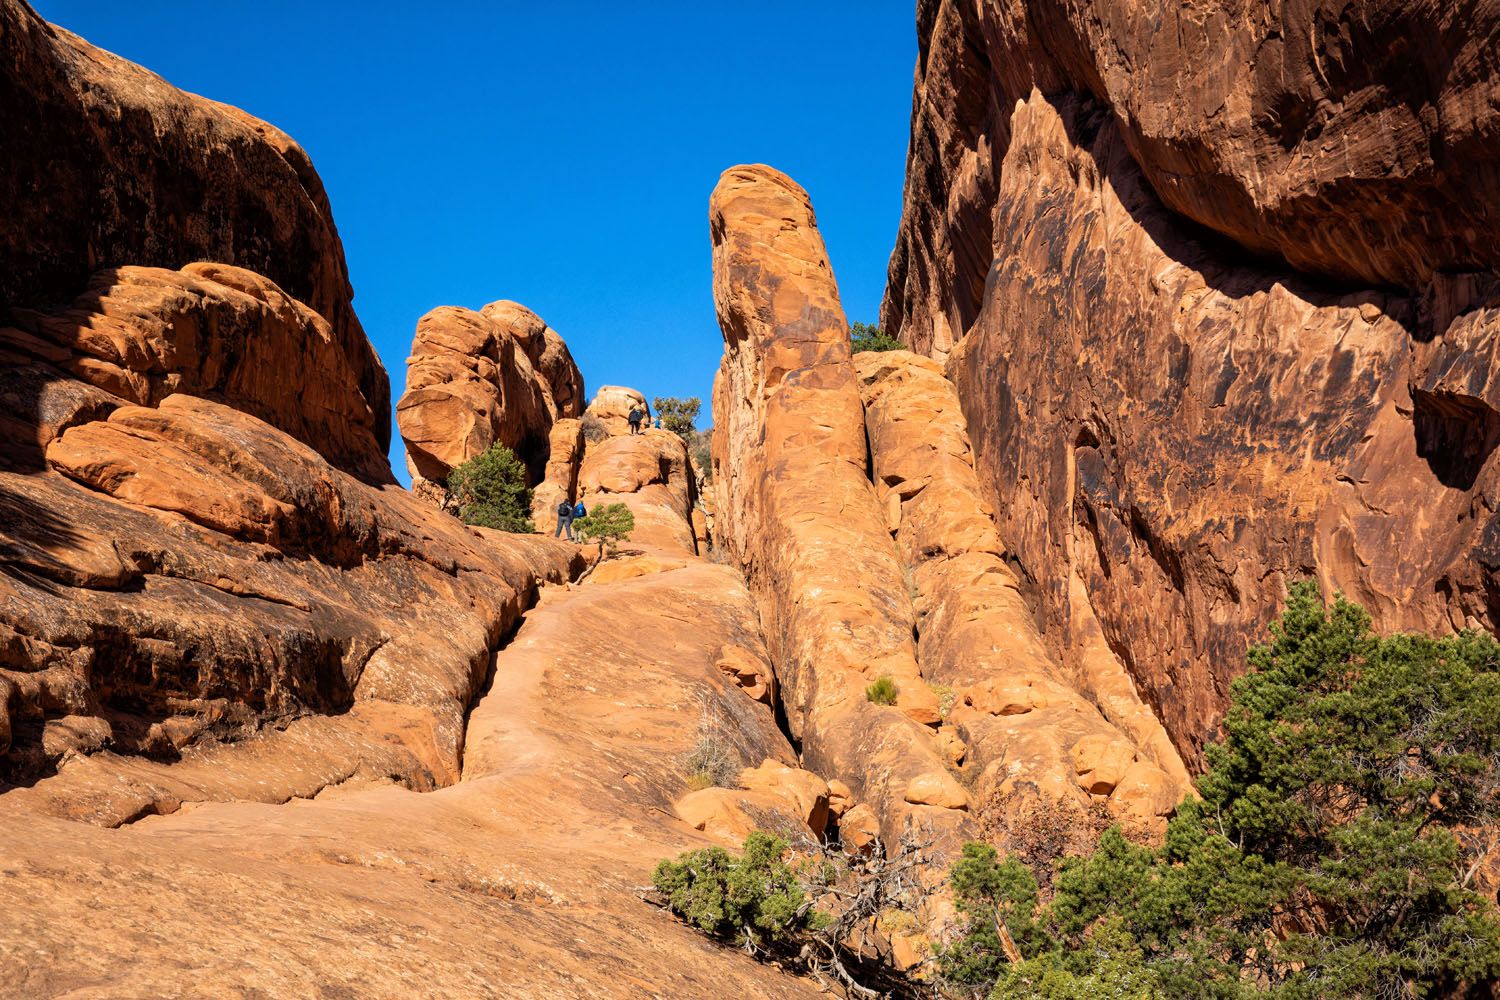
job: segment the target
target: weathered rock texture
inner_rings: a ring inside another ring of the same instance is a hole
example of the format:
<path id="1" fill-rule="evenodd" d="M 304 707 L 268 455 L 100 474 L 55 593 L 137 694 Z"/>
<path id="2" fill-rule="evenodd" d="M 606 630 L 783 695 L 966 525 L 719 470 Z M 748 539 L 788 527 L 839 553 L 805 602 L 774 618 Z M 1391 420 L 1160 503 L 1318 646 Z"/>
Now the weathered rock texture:
<path id="1" fill-rule="evenodd" d="M 744 571 L 757 600 L 782 689 L 786 717 L 811 770 L 847 782 L 857 796 L 873 805 L 889 839 L 911 820 L 951 833 L 962 826 L 969 797 L 933 750 L 928 724 L 939 721 L 936 697 L 920 677 L 913 640 L 915 614 L 899 561 L 867 475 L 864 421 L 845 322 L 831 268 L 805 191 L 769 166 L 742 166 L 725 171 L 710 200 L 715 300 L 727 350 L 714 389 L 714 483 L 718 494 L 716 537 Z M 868 702 L 864 689 L 881 674 L 892 676 L 901 691 L 896 708 Z"/>
<path id="2" fill-rule="evenodd" d="M 550 589 L 494 663 L 494 683 L 473 709 L 461 782 L 426 795 L 360 778 L 303 803 L 211 802 L 110 830 L 48 816 L 42 794 L 71 770 L 37 784 L 34 796 L 0 795 L 0 848 L 7 866 L 0 883 L 1 996 L 45 996 L 102 991 L 111 995 L 310 995 L 499 997 L 532 1000 L 584 996 L 636 998 L 724 995 L 775 1000 L 823 996 L 812 984 L 716 944 L 638 898 L 658 859 L 713 842 L 672 817 L 672 802 L 685 792 L 685 762 L 701 732 L 713 726 L 731 759 L 761 772 L 784 767 L 794 756 L 765 705 L 750 698 L 714 665 L 728 654 L 765 660 L 751 599 L 734 571 L 694 560 L 673 570 L 622 582 Z M 777 816 L 794 816 L 793 796 L 776 796 Z M 275 779 L 268 760 L 252 773 Z"/>
<path id="3" fill-rule="evenodd" d="M 636 435 L 613 436 L 587 445 L 577 480 L 578 497 L 589 508 L 621 502 L 634 514 L 636 528 L 631 533 L 631 545 L 643 544 L 667 550 L 696 554 L 698 550 L 692 519 L 697 490 L 684 441 L 673 432 L 652 429 Z"/>
<path id="4" fill-rule="evenodd" d="M 6 168 L 0 175 L 0 202 L 7 216 L 0 228 L 0 306 L 52 307 L 75 298 L 101 269 L 130 264 L 175 269 L 205 259 L 234 265 L 262 275 L 322 316 L 374 418 L 372 429 L 382 454 L 389 444 L 389 387 L 386 373 L 355 316 L 346 265 L 323 185 L 305 152 L 284 133 L 234 108 L 180 91 L 153 74 L 44 21 L 22 0 L 0 0 L 0 135 L 6 136 Z"/>
<path id="5" fill-rule="evenodd" d="M 0 321 L 0 359 L 15 363 L 49 364 L 124 401 L 150 407 L 176 392 L 216 400 L 268 422 L 322 453 L 336 465 L 369 482 L 389 482 L 390 470 L 378 430 L 387 417 L 375 414 L 328 322 L 261 275 L 224 264 L 195 263 L 179 271 L 129 266 L 99 272 L 69 307 L 42 311 L 13 308 L 9 327 Z M 30 415 L 20 413 L 15 438 L 22 439 Z"/>
<path id="6" fill-rule="evenodd" d="M 1498 6 L 1493 3 L 1277 3 L 1250 19 L 1221 4 L 1159 10 L 1126 5 L 1035 0 L 1024 4 L 923 2 L 905 211 L 883 314 L 885 325 L 918 351 L 947 360 L 973 435 L 980 480 L 1000 519 L 1001 537 L 1036 591 L 1048 646 L 1078 670 L 1083 659 L 1120 658 L 1187 758 L 1213 730 L 1246 647 L 1276 612 L 1290 580 L 1310 574 L 1367 605 L 1381 628 L 1495 627 L 1500 564 L 1493 540 L 1500 399 L 1492 388 L 1497 310 L 1495 216 L 1500 177 Z"/>
<path id="7" fill-rule="evenodd" d="M 1079 837 L 1092 837 L 1091 811 L 1100 806 L 1114 820 L 1149 833 L 1157 828 L 1189 788 L 1187 772 L 1161 724 L 1138 697 L 1118 660 L 1089 665 L 1113 667 L 1104 677 L 1071 675 L 1049 653 L 1004 554 L 988 505 L 982 499 L 958 397 L 938 362 L 903 351 L 855 354 L 876 487 L 915 591 L 919 661 L 926 680 L 949 690 L 950 709 L 941 735 L 975 777 L 979 812 L 997 838 L 1010 842 L 1028 835 L 1039 810 L 1050 813 Z"/>
<path id="8" fill-rule="evenodd" d="M 625 387 L 606 385 L 600 387 L 587 407 L 586 416 L 612 434 L 629 434 L 628 414 L 634 408 L 639 408 L 650 418 L 650 407 L 643 394 L 637 390 Z"/>
<path id="9" fill-rule="evenodd" d="M 437 307 L 419 320 L 408 360 L 406 390 L 397 405 L 397 419 L 412 476 L 440 483 L 455 466 L 499 443 L 511 449 L 526 466 L 533 486 L 545 480 L 550 451 L 549 436 L 556 421 L 581 415 L 583 402 L 582 378 L 560 336 L 531 311 L 515 303 L 502 300 L 477 311 L 451 306 Z"/>

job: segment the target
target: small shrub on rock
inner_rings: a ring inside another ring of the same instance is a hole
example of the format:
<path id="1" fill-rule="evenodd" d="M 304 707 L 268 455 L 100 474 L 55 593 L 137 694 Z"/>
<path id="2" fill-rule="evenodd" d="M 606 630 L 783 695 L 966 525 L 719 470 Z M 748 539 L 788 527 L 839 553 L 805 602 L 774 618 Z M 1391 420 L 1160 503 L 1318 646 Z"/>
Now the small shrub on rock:
<path id="1" fill-rule="evenodd" d="M 655 397 L 651 405 L 660 419 L 664 429 L 674 432 L 691 444 L 696 435 L 695 422 L 701 408 L 701 400 L 697 397 L 682 398 L 670 397 Z"/>
<path id="2" fill-rule="evenodd" d="M 532 491 L 526 484 L 526 470 L 510 449 L 495 443 L 483 453 L 462 463 L 449 474 L 446 485 L 457 507 L 459 517 L 467 524 L 518 533 L 529 533 L 535 530 L 530 515 Z"/>
<path id="3" fill-rule="evenodd" d="M 819 923 L 819 918 L 792 867 L 782 860 L 787 850 L 787 842 L 763 831 L 754 831 L 746 838 L 742 855 L 737 859 L 721 848 L 713 847 L 685 853 L 676 860 L 661 860 L 653 875 L 653 887 L 666 897 L 668 909 L 709 935 L 728 941 L 753 953 L 764 951 Z"/>
<path id="4" fill-rule="evenodd" d="M 630 509 L 621 502 L 594 507 L 587 516 L 573 523 L 573 531 L 582 540 L 596 540 L 611 556 L 616 553 L 620 541 L 629 541 L 629 533 L 635 528 L 635 519 Z"/>
<path id="5" fill-rule="evenodd" d="M 611 437 L 610 433 L 606 425 L 595 414 L 589 413 L 582 418 L 581 425 L 582 436 L 587 443 L 596 443 Z"/>
<path id="6" fill-rule="evenodd" d="M 867 700 L 877 705 L 892 706 L 896 704 L 898 688 L 891 675 L 882 675 L 866 688 Z"/>

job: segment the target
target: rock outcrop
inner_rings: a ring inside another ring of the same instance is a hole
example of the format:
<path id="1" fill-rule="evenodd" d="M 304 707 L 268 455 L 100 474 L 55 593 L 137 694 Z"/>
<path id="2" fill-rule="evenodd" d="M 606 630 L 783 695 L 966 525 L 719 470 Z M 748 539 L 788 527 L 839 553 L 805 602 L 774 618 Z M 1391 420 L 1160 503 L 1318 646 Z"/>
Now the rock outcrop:
<path id="1" fill-rule="evenodd" d="M 673 432 L 653 429 L 636 435 L 618 435 L 588 444 L 577 477 L 578 498 L 589 508 L 620 502 L 632 511 L 636 524 L 630 542 L 694 554 L 699 553 L 692 518 L 697 493 L 685 442 Z"/>
<path id="2" fill-rule="evenodd" d="M 1228 16 L 1225 5 L 1155 12 L 1119 5 L 1038 0 L 1023 5 L 923 3 L 905 211 L 883 313 L 885 326 L 918 351 L 946 361 L 972 432 L 980 481 L 999 518 L 1001 536 L 1037 599 L 1048 647 L 1074 671 L 1118 657 L 1190 763 L 1215 726 L 1247 645 L 1276 613 L 1288 583 L 1307 574 L 1367 605 L 1380 628 L 1496 627 L 1500 558 L 1493 550 L 1500 402 L 1492 393 L 1497 296 L 1495 224 L 1498 148 L 1495 51 L 1500 11 L 1492 2 L 1348 4 L 1334 17 L 1314 5 L 1276 4 L 1256 19 Z"/>
<path id="3" fill-rule="evenodd" d="M 628 416 L 631 409 L 640 408 L 649 418 L 651 410 L 643 394 L 637 390 L 621 386 L 605 385 L 599 388 L 587 408 L 585 417 L 613 435 L 629 433 Z"/>
<path id="4" fill-rule="evenodd" d="M 6 135 L 7 166 L 0 178 L 0 203 L 7 211 L 0 233 L 0 305 L 51 308 L 74 299 L 104 269 L 128 265 L 176 269 L 200 261 L 217 261 L 260 274 L 323 318 L 375 420 L 372 429 L 382 455 L 390 443 L 388 378 L 355 313 L 344 255 L 323 185 L 305 152 L 289 136 L 238 109 L 180 91 L 153 74 L 41 19 L 23 0 L 0 0 L 0 134 Z"/>
<path id="5" fill-rule="evenodd" d="M 476 311 L 447 305 L 433 310 L 419 320 L 408 360 L 406 389 L 395 410 L 412 477 L 441 483 L 453 468 L 498 443 L 511 449 L 527 468 L 533 486 L 545 480 L 551 447 L 548 440 L 555 422 L 582 414 L 583 381 L 561 337 L 532 312 L 513 302 L 500 301 Z"/>
<path id="6" fill-rule="evenodd" d="M 957 393 L 936 361 L 903 351 L 855 354 L 877 494 L 915 591 L 919 660 L 924 678 L 944 691 L 950 703 L 940 737 L 965 769 L 975 771 L 978 809 L 991 835 L 1005 843 L 1026 837 L 1039 809 L 1051 813 L 1082 847 L 1094 832 L 1089 814 L 1097 807 L 1139 832 L 1156 833 L 1190 787 L 1187 772 L 1161 724 L 1137 695 L 1118 660 L 1089 660 L 1090 673 L 1070 674 L 1049 653 L 1001 545 L 989 507 L 982 498 Z"/>
<path id="7" fill-rule="evenodd" d="M 963 828 L 968 797 L 934 750 L 928 725 L 939 722 L 938 702 L 918 670 L 913 639 L 915 611 L 866 467 L 864 419 L 843 310 L 807 194 L 786 176 L 763 165 L 726 170 L 710 200 L 715 300 L 727 350 L 714 386 L 714 483 L 717 494 L 716 538 L 743 570 L 759 604 L 791 731 L 799 739 L 806 767 L 846 782 L 858 798 L 872 806 L 891 842 L 910 823 L 930 825 L 941 835 Z M 882 675 L 893 679 L 899 691 L 895 708 L 868 701 L 866 687 Z"/>
<path id="8" fill-rule="evenodd" d="M 8 326 L 0 320 L 0 360 L 22 366 L 49 365 L 129 403 L 152 407 L 176 392 L 214 400 L 258 417 L 317 450 L 338 467 L 372 483 L 390 482 L 390 472 L 380 435 L 386 414 L 376 415 L 328 322 L 263 276 L 226 264 L 194 263 L 179 271 L 129 266 L 101 271 L 69 306 L 45 310 L 11 309 Z M 25 432 L 33 415 L 19 412 L 13 438 L 22 448 L 42 444 Z"/>

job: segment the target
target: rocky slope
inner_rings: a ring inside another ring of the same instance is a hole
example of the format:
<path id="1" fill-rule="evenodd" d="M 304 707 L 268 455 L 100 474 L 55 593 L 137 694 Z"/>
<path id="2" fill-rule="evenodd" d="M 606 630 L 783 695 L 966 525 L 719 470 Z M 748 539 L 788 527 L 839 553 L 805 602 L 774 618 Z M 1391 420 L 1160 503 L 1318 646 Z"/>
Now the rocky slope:
<path id="1" fill-rule="evenodd" d="M 1001 537 L 1038 599 L 1048 648 L 1074 666 L 1105 647 L 1120 659 L 1190 761 L 1213 729 L 1249 638 L 1262 632 L 1292 580 L 1309 574 L 1367 605 L 1382 628 L 1495 627 L 1494 464 L 1500 413 L 1491 388 L 1497 311 L 1495 219 L 1499 8 L 1494 3 L 1274 4 L 1249 19 L 1222 3 L 1149 12 L 1127 4 L 1029 2 L 1025 4 L 923 2 L 905 206 L 883 314 L 884 324 L 915 350 L 946 362 L 973 435 L 982 490 L 999 515 Z"/>
<path id="2" fill-rule="evenodd" d="M 537 472 L 633 507 L 643 527 L 630 550 L 575 585 L 586 559 L 573 543 L 473 529 L 393 484 L 383 458 L 388 386 L 350 308 L 344 263 L 316 175 L 287 138 L 245 115 L 189 95 L 40 21 L 23 3 L 0 1 L 1 114 L 25 135 L 24 197 L 4 187 L 6 202 L 52 208 L 7 214 L 0 247 L 33 270 L 8 269 L 0 313 L 0 727 L 0 995 L 692 996 L 719 989 L 750 997 L 815 996 L 810 984 L 710 943 L 638 897 L 657 859 L 726 835 L 714 817 L 800 825 L 810 839 L 828 820 L 793 794 L 764 790 L 764 774 L 804 774 L 773 716 L 771 670 L 750 597 L 737 573 L 696 557 L 686 448 L 673 434 L 603 440 L 590 461 L 582 452 L 582 384 L 562 342 L 527 310 L 504 302 L 458 318 L 481 333 L 449 367 L 452 382 L 494 379 L 452 426 L 502 410 L 490 431 L 537 443 Z M 694 749 L 709 732 L 732 786 L 706 821 L 679 820 Z"/>
<path id="3" fill-rule="evenodd" d="M 937 364 L 904 352 L 854 355 L 809 198 L 792 180 L 766 166 L 727 170 L 710 201 L 716 297 L 727 349 L 714 391 L 716 528 L 760 604 L 789 726 L 810 768 L 843 781 L 873 812 L 888 843 L 912 826 L 932 829 L 950 847 L 981 832 L 1016 848 L 1035 842 L 1040 824 L 1059 832 L 1058 845 L 1085 845 L 1102 822 L 1119 821 L 1148 835 L 1159 830 L 1187 787 L 1187 772 L 1165 732 L 1113 658 L 1094 658 L 1087 673 L 1066 668 L 1049 653 L 1006 561 L 989 505 L 982 500 L 960 402 Z M 884 707 L 866 696 L 866 687 L 884 675 L 896 684 L 895 705 Z"/>

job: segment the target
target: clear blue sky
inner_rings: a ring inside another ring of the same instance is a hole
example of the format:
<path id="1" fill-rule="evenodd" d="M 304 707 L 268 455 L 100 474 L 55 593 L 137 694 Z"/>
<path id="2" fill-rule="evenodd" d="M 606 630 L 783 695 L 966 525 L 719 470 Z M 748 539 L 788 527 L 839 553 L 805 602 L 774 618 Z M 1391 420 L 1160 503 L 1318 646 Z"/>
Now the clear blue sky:
<path id="1" fill-rule="evenodd" d="M 432 307 L 514 299 L 534 309 L 566 338 L 591 390 L 604 383 L 632 385 L 651 395 L 698 395 L 707 403 L 722 347 L 712 304 L 706 201 L 722 169 L 740 162 L 766 162 L 785 171 L 810 190 L 850 320 L 876 321 L 900 210 L 916 44 L 913 3 L 888 0 L 592 3 L 446 2 L 256 2 L 32 0 L 40 14 L 157 73 L 181 88 L 241 107 L 287 131 L 308 150 L 328 189 L 350 267 L 357 311 L 389 370 L 397 399 L 415 320 Z M 405 479 L 399 436 L 391 460 Z"/>

